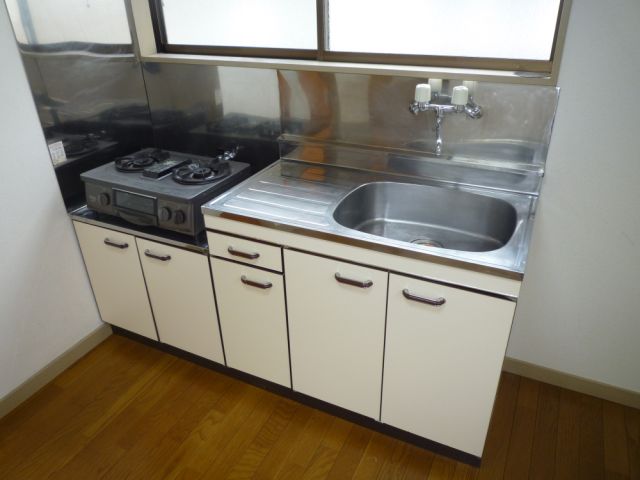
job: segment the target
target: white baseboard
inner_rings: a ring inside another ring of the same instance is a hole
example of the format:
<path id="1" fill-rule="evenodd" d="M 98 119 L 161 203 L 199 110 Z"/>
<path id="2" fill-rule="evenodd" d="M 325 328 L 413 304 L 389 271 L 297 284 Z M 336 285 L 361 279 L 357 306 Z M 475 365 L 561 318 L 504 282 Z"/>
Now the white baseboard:
<path id="1" fill-rule="evenodd" d="M 640 409 L 640 392 L 636 392 L 574 375 L 540 366 L 516 359 L 510 357 L 506 357 L 503 364 L 503 371 L 515 374 L 575 391 L 635 408 Z"/>
<path id="2" fill-rule="evenodd" d="M 0 419 L 22 403 L 38 391 L 83 356 L 94 348 L 112 334 L 111 327 L 107 324 L 102 324 L 92 332 L 79 341 L 48 364 L 4 397 L 0 399 Z"/>

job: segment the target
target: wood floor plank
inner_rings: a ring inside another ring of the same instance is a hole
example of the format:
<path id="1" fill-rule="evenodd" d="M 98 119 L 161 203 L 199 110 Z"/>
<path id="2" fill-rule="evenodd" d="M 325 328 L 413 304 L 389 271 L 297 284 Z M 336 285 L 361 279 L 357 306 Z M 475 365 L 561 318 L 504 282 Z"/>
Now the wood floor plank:
<path id="1" fill-rule="evenodd" d="M 41 479 L 62 480 L 112 478 L 222 479 L 226 478 L 337 479 L 510 479 L 640 479 L 640 411 L 509 374 L 502 375 L 481 468 L 472 467 L 381 434 L 125 338 L 115 336 L 107 340 L 0 422 L 0 479 L 5 480 Z"/>
<path id="2" fill-rule="evenodd" d="M 504 477 L 508 479 L 514 478 L 527 478 L 531 462 L 531 458 L 535 429 L 538 404 L 539 388 L 539 382 L 526 378 L 522 378 L 520 382 L 514 419 L 505 469 Z"/>
<path id="3" fill-rule="evenodd" d="M 448 480 L 452 479 L 455 473 L 456 465 L 456 461 L 440 456 L 436 456 L 433 461 L 428 475 L 427 480 Z"/>
<path id="4" fill-rule="evenodd" d="M 160 441 L 155 444 L 152 449 L 148 450 L 144 462 L 140 462 L 132 471 L 132 476 L 142 478 L 165 478 L 171 469 L 171 462 L 167 460 L 175 453 L 186 439 L 197 427 L 210 410 L 221 398 L 229 387 L 229 381 L 223 377 L 212 382 L 209 374 L 214 372 L 206 372 L 203 376 L 198 378 L 205 381 L 197 380 L 184 394 L 190 397 L 188 406 L 179 414 L 180 408 L 175 408 L 176 415 L 175 420 L 167 419 L 167 432 Z"/>
<path id="5" fill-rule="evenodd" d="M 408 444 L 401 442 L 394 442 L 394 448 L 387 457 L 380 470 L 377 477 L 379 480 L 386 479 L 399 479 L 404 476 L 406 469 L 406 463 L 410 457 L 411 451 Z"/>
<path id="6" fill-rule="evenodd" d="M 158 390 L 153 388 L 153 385 L 164 384 L 165 378 L 162 374 L 175 363 L 175 359 L 163 356 L 157 363 L 147 369 L 139 378 L 143 388 L 123 391 L 121 399 L 128 399 L 128 404 L 121 402 L 122 410 L 116 413 L 112 412 L 109 419 L 103 420 L 98 416 L 96 420 L 103 424 L 103 428 L 99 431 L 89 428 L 93 433 L 92 437 L 87 436 L 88 440 L 86 444 L 62 466 L 50 474 L 49 478 L 58 479 L 100 477 L 127 451 L 117 443 L 123 431 L 131 426 L 134 421 L 131 411 L 139 412 L 139 416 L 144 415 L 147 410 L 141 409 L 141 405 L 150 405 L 157 400 Z M 89 421 L 89 427 L 96 424 Z"/>
<path id="7" fill-rule="evenodd" d="M 430 472 L 435 456 L 432 452 L 416 446 L 409 446 L 409 457 L 407 462 L 407 466 L 402 477 L 403 480 L 421 480 L 426 479 Z"/>
<path id="8" fill-rule="evenodd" d="M 474 480 L 478 477 L 479 468 L 475 467 L 459 462 L 457 462 L 456 466 L 452 480 Z"/>
<path id="9" fill-rule="evenodd" d="M 29 453 L 23 461 L 9 469 L 7 473 L 26 478 L 39 478 L 60 468 L 78 453 L 89 442 L 91 435 L 110 417 L 117 413 L 117 408 L 124 408 L 130 397 L 123 395 L 128 390 L 132 394 L 144 387 L 149 380 L 148 371 L 156 361 L 160 361 L 162 357 L 147 349 L 139 349 L 133 344 L 133 355 L 126 355 L 110 363 L 109 382 L 103 383 L 100 377 L 95 377 L 91 383 L 80 382 L 82 389 L 74 395 L 67 398 L 67 403 L 65 407 L 58 405 L 54 406 L 54 412 L 66 420 L 61 426 L 57 419 L 45 419 L 38 433 L 32 433 L 20 439 L 14 439 L 14 446 L 23 445 Z M 97 373 L 92 369 L 91 376 Z"/>
<path id="10" fill-rule="evenodd" d="M 519 387 L 520 377 L 507 373 L 503 373 L 500 381 L 484 451 L 481 468 L 478 474 L 478 480 L 500 480 L 504 478 L 504 472 L 510 441 Z"/>
<path id="11" fill-rule="evenodd" d="M 358 480 L 367 480 L 377 477 L 387 457 L 392 452 L 394 444 L 394 440 L 387 436 L 376 432 L 372 436 L 354 473 L 353 479 Z"/>
<path id="12" fill-rule="evenodd" d="M 594 480 L 604 478 L 604 448 L 603 423 L 602 400 L 586 395 L 580 395 L 579 406 L 579 427 L 580 431 L 579 450 L 579 478 L 586 480 Z"/>
<path id="13" fill-rule="evenodd" d="M 324 412 L 314 411 L 311 417 L 297 441 L 291 448 L 289 453 L 284 461 L 275 478 L 289 478 L 289 472 L 299 471 L 304 472 L 314 456 L 331 424 L 332 417 Z"/>
<path id="14" fill-rule="evenodd" d="M 333 418 L 330 425 L 321 441 L 319 446 L 304 472 L 301 478 L 307 480 L 323 479 L 327 477 L 351 431 L 355 426 L 349 422 L 340 418 Z"/>
<path id="15" fill-rule="evenodd" d="M 35 395 L 35 399 L 30 400 L 12 412 L 0 421 L 0 464 L 6 468 L 13 460 L 20 457 L 17 453 L 38 448 L 44 443 L 50 440 L 51 435 L 63 428 L 76 414 L 83 405 L 89 404 L 96 394 L 96 390 L 110 386 L 101 384 L 96 380 L 108 375 L 109 379 L 113 373 L 141 360 L 137 355 L 145 348 L 134 342 L 123 342 L 118 339 L 99 346 L 109 352 L 103 359 L 98 355 L 93 355 L 102 361 L 98 363 L 92 362 L 88 373 L 80 378 L 83 382 L 73 388 L 59 388 L 54 381 L 48 385 Z M 37 401 L 41 408 L 34 409 L 30 405 Z M 76 407 L 71 410 L 70 405 Z M 20 428 L 14 428 L 19 424 Z M 154 352 L 159 356 L 159 352 Z"/>
<path id="16" fill-rule="evenodd" d="M 254 473 L 253 478 L 256 480 L 270 480 L 275 478 L 289 454 L 292 445 L 296 443 L 304 430 L 313 413 L 313 409 L 303 405 L 298 405 L 294 414 L 290 422 L 280 436 L 275 442 Z"/>
<path id="17" fill-rule="evenodd" d="M 626 434 L 629 463 L 629 475 L 632 480 L 640 480 L 640 410 L 634 409 L 629 407 L 625 407 L 625 414 Z"/>
<path id="18" fill-rule="evenodd" d="M 260 430 L 230 471 L 226 478 L 233 479 L 254 478 L 257 470 L 273 446 L 282 434 L 295 414 L 297 407 L 295 403 L 287 399 L 280 399 L 275 407 L 274 411 L 264 424 Z"/>
<path id="19" fill-rule="evenodd" d="M 252 395 L 254 388 L 232 380 L 230 388 L 226 390 L 218 402 L 214 404 L 206 415 L 176 450 L 167 460 L 168 466 L 164 477 L 168 479 L 185 478 L 197 478 L 205 472 L 215 457 L 222 449 L 226 442 L 244 423 L 263 398 L 259 395 Z"/>
<path id="20" fill-rule="evenodd" d="M 625 409 L 622 405 L 603 400 L 603 420 L 604 454 L 605 478 L 609 480 L 624 480 L 629 478 L 629 456 L 627 446 L 627 442 L 625 422 Z"/>
<path id="21" fill-rule="evenodd" d="M 579 440 L 580 436 L 579 421 L 579 406 L 580 394 L 566 390 L 562 390 L 560 397 L 556 454 L 556 462 L 554 472 L 554 478 L 557 480 L 573 480 L 578 478 L 579 466 Z"/>
<path id="22" fill-rule="evenodd" d="M 201 478 L 205 479 L 216 478 L 227 478 L 234 466 L 254 440 L 274 412 L 281 398 L 269 392 L 257 392 L 261 399 L 242 424 L 241 428 L 227 438 L 221 449 L 215 453 L 213 460 Z"/>
<path id="23" fill-rule="evenodd" d="M 554 386 L 542 383 L 540 386 L 533 445 L 531 455 L 531 460 L 529 478 L 531 480 L 547 480 L 552 479 L 554 475 L 557 443 L 559 410 L 560 402 L 560 389 Z"/>
<path id="24" fill-rule="evenodd" d="M 169 371 L 170 376 L 167 381 L 168 387 L 163 394 L 159 395 L 151 408 L 142 415 L 127 428 L 124 428 L 117 444 L 126 451 L 101 478 L 108 479 L 137 478 L 144 478 L 146 473 L 154 468 L 155 462 L 159 456 L 157 451 L 162 444 L 162 440 L 169 432 L 173 426 L 193 405 L 197 399 L 197 383 L 205 374 L 204 369 L 195 365 L 185 365 L 181 363 Z"/>
<path id="25" fill-rule="evenodd" d="M 364 454 L 372 435 L 372 431 L 361 426 L 355 425 L 351 430 L 332 467 L 326 478 L 334 479 L 338 479 L 352 478 Z"/>

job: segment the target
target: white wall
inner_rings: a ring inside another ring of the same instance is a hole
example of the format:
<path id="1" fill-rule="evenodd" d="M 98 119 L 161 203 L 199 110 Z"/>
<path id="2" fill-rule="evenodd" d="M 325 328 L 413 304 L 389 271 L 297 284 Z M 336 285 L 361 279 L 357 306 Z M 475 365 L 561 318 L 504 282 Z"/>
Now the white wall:
<path id="1" fill-rule="evenodd" d="M 47 151 L 43 135 L 4 4 L 0 2 L 0 163 L 2 170 L 0 177 L 0 251 L 2 255 L 0 262 L 0 399 L 78 341 L 101 325 L 70 221 L 66 213 Z"/>
<path id="2" fill-rule="evenodd" d="M 640 392 L 640 92 L 640 2 L 633 0 L 606 2 L 599 0 L 578 0 L 573 3 L 559 81 L 561 93 L 532 247 L 508 352 L 509 356 L 539 365 Z M 623 101 L 622 89 L 630 90 Z"/>

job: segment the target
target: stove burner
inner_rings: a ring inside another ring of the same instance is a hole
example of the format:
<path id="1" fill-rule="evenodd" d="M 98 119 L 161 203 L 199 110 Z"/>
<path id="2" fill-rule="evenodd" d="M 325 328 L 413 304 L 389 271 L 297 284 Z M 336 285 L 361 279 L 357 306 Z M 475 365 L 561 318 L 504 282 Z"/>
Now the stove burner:
<path id="1" fill-rule="evenodd" d="M 231 170 L 229 164 L 226 162 L 217 162 L 209 164 L 203 164 L 195 162 L 176 169 L 173 173 L 173 180 L 178 183 L 188 185 L 197 185 L 209 183 L 216 181 L 229 175 Z"/>
<path id="2" fill-rule="evenodd" d="M 137 154 L 121 157 L 115 160 L 115 166 L 118 171 L 125 172 L 141 172 L 147 167 L 159 162 L 159 159 L 152 155 L 147 153 L 143 154 Z"/>

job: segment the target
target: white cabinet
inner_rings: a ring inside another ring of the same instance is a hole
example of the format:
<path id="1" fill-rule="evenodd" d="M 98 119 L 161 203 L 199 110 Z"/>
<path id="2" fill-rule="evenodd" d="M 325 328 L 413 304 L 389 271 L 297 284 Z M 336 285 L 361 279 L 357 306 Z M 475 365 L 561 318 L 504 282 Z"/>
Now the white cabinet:
<path id="1" fill-rule="evenodd" d="M 233 368 L 287 387 L 291 387 L 283 275 L 223 260 L 210 258 L 220 318 L 220 323 L 228 367 Z"/>
<path id="2" fill-rule="evenodd" d="M 197 355 L 223 364 L 224 360 L 207 256 L 143 239 L 137 238 L 138 250 L 157 327 L 160 341 Z"/>
<path id="3" fill-rule="evenodd" d="M 79 222 L 73 222 L 96 300 L 103 321 L 155 340 L 158 340 L 137 251 L 135 237 L 125 234 Z"/>
<path id="4" fill-rule="evenodd" d="M 385 312 L 388 274 L 382 271 L 288 250 L 284 250 L 293 389 L 300 392 L 375 419 L 379 419 L 384 339 Z"/>
<path id="5" fill-rule="evenodd" d="M 390 274 L 382 407 L 382 422 L 481 457 L 515 307 L 514 302 L 397 275 Z M 442 305 L 423 304 L 424 299 L 445 299 Z"/>

